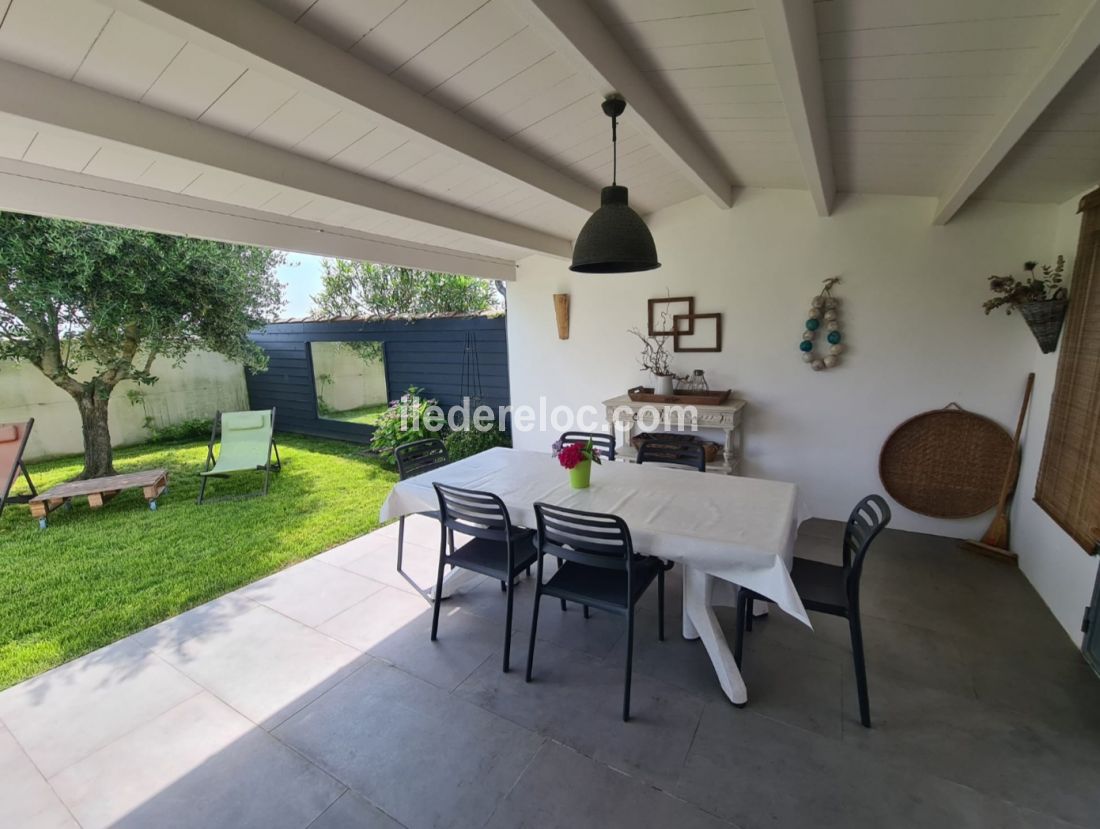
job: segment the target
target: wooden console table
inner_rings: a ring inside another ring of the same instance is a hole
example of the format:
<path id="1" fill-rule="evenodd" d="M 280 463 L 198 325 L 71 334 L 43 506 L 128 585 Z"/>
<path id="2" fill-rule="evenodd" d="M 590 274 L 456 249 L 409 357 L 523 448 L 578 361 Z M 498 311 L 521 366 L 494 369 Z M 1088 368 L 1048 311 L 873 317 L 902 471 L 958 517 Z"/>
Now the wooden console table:
<path id="1" fill-rule="evenodd" d="M 607 418 L 612 427 L 617 446 L 616 454 L 631 462 L 637 454 L 629 442 L 637 430 L 639 417 L 645 416 L 648 425 L 655 424 L 655 428 L 671 431 L 689 431 L 695 428 L 722 430 L 725 435 L 723 452 L 715 462 L 708 464 L 706 471 L 730 475 L 739 474 L 743 442 L 742 429 L 743 400 L 731 399 L 720 405 L 700 405 L 689 407 L 673 404 L 634 402 L 626 394 L 603 401 Z M 694 417 L 678 417 L 676 413 L 685 409 L 694 412 Z"/>

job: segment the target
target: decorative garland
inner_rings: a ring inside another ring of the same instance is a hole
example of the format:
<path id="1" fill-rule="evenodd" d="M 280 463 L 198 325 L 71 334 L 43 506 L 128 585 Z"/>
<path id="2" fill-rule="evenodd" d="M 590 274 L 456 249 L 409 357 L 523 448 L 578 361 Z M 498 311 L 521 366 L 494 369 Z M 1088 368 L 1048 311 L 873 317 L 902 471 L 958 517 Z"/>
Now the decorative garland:
<path id="1" fill-rule="evenodd" d="M 819 295 L 813 298 L 799 348 L 802 353 L 802 360 L 810 365 L 814 372 L 838 366 L 844 347 L 839 318 L 840 300 L 832 295 L 831 290 L 834 284 L 840 281 L 839 276 L 824 280 L 825 286 Z M 828 345 L 828 354 L 822 357 L 815 352 L 815 339 L 819 330 L 824 323 Z"/>

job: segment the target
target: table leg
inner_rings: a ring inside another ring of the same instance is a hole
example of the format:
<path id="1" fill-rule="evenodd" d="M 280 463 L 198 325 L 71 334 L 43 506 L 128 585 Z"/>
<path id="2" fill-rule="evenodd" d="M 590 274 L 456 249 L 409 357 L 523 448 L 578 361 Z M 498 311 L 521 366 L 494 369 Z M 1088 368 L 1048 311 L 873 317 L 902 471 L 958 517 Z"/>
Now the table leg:
<path id="1" fill-rule="evenodd" d="M 443 583 L 443 598 L 448 598 L 463 590 L 480 577 L 480 574 L 473 571 L 462 568 L 452 568 L 451 572 L 445 575 Z M 434 600 L 434 585 L 429 594 L 429 598 Z"/>
<path id="2" fill-rule="evenodd" d="M 734 705 L 743 706 L 748 702 L 747 689 L 712 607 L 712 597 L 715 578 L 691 567 L 684 567 L 684 608 L 683 631 L 686 639 L 700 638 L 713 664 L 722 689 Z"/>

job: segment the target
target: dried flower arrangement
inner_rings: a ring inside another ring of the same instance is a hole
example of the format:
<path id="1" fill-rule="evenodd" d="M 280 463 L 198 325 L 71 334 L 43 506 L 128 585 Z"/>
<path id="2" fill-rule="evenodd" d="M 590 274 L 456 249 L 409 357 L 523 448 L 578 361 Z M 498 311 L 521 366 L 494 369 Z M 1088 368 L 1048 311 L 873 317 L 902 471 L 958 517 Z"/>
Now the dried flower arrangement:
<path id="1" fill-rule="evenodd" d="M 1036 262 L 1030 261 L 1024 263 L 1024 269 L 1030 276 L 1019 281 L 1013 276 L 990 276 L 989 281 L 991 290 L 999 295 L 984 302 L 983 307 L 987 315 L 999 307 L 1006 306 L 1006 313 L 1011 314 L 1014 308 L 1029 303 L 1064 299 L 1065 289 L 1062 283 L 1065 260 L 1060 254 L 1053 266 L 1047 265 L 1038 266 Z"/>

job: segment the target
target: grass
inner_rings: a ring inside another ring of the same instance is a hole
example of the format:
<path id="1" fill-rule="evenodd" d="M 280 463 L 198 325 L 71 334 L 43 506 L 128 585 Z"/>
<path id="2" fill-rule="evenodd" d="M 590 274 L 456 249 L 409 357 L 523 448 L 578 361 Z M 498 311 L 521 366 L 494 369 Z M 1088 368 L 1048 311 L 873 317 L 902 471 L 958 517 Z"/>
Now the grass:
<path id="1" fill-rule="evenodd" d="M 139 491 L 123 493 L 100 510 L 90 510 L 82 498 L 72 509 L 52 512 L 48 530 L 40 531 L 25 505 L 8 505 L 0 521 L 0 689 L 121 638 L 376 528 L 380 508 L 397 475 L 362 455 L 362 446 L 287 435 L 278 441 L 284 469 L 272 478 L 270 494 L 264 498 L 207 503 L 200 507 L 195 503 L 206 446 L 205 441 L 116 449 L 115 468 L 120 472 L 162 467 L 169 469 L 169 491 L 159 499 L 157 512 L 150 511 Z M 81 468 L 80 457 L 28 464 L 39 491 L 77 476 Z M 208 497 L 260 491 L 262 473 L 246 473 L 229 480 L 214 479 L 207 488 Z"/>
<path id="2" fill-rule="evenodd" d="M 323 415 L 325 419 L 369 425 L 377 425 L 379 417 L 388 409 L 388 403 L 382 403 L 341 411 L 331 411 Z"/>

